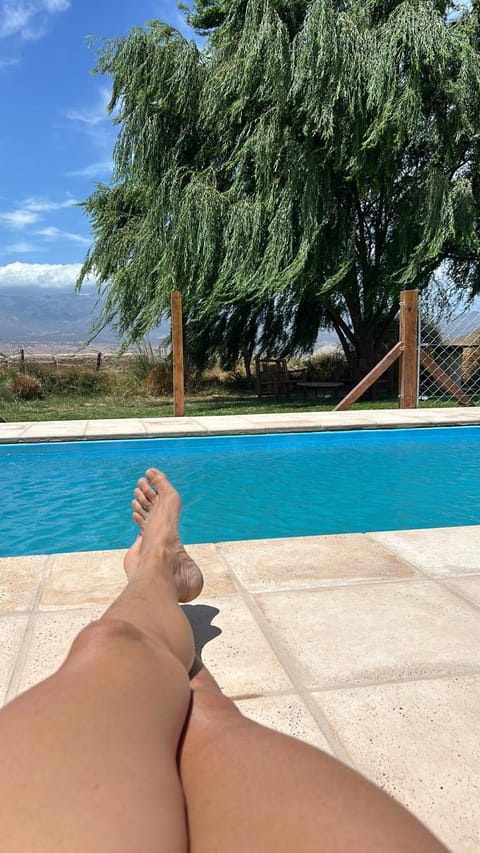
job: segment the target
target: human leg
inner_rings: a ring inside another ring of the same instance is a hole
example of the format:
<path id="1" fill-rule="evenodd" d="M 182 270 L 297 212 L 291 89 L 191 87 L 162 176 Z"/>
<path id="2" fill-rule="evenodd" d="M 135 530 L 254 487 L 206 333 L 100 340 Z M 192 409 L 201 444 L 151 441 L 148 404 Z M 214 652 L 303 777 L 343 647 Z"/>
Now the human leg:
<path id="1" fill-rule="evenodd" d="M 178 779 L 176 760 L 178 744 L 191 697 L 187 672 L 193 659 L 193 641 L 190 627 L 177 602 L 192 599 L 199 591 L 202 579 L 193 563 L 184 563 L 178 549 L 177 522 L 181 504 L 177 494 L 162 475 L 153 471 L 149 474 L 156 490 L 142 537 L 126 557 L 125 565 L 129 581 L 124 592 L 100 620 L 79 633 L 63 666 L 50 678 L 17 698 L 0 712 L 0 820 L 3 850 L 18 853 L 51 851 L 121 853 L 128 851 L 183 853 L 187 850 L 183 794 Z"/>
<path id="2" fill-rule="evenodd" d="M 179 753 L 181 779 L 185 798 L 191 853 L 262 853 L 266 851 L 306 853 L 337 851 L 359 853 L 387 850 L 391 853 L 440 853 L 446 849 L 404 808 L 357 773 L 321 751 L 259 725 L 243 716 L 231 700 L 224 696 L 210 673 L 196 660 L 195 675 L 191 680 L 192 702 Z M 142 527 L 153 505 L 154 492 L 140 482 L 133 501 L 134 518 Z"/>
<path id="3" fill-rule="evenodd" d="M 186 804 L 191 853 L 292 853 L 372 853 L 378 851 L 393 853 L 442 853 L 446 849 L 407 810 L 361 776 L 325 753 L 299 741 L 273 731 L 245 718 L 230 700 L 223 695 L 209 672 L 202 667 L 191 682 L 193 699 L 180 754 L 180 773 Z"/>
<path id="4" fill-rule="evenodd" d="M 192 702 L 179 756 L 181 780 L 185 797 L 191 853 L 288 853 L 313 853 L 335 851 L 362 853 L 373 851 L 439 853 L 445 849 L 408 811 L 361 776 L 325 753 L 299 741 L 273 731 L 243 717 L 232 701 L 223 695 L 210 673 L 197 662 L 195 677 L 191 678 Z M 134 518 L 142 527 L 153 505 L 154 492 L 140 482 L 133 501 Z"/>

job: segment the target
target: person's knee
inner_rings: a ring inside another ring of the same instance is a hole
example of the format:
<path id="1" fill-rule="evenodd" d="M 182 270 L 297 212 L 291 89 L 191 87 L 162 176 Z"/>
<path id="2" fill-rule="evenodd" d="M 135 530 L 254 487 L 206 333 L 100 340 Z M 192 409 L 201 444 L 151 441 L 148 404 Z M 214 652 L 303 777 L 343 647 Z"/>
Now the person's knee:
<path id="1" fill-rule="evenodd" d="M 71 649 L 71 655 L 85 655 L 89 656 L 104 653 L 115 649 L 120 645 L 144 643 L 144 638 L 140 630 L 125 620 L 104 618 L 91 623 L 81 630 L 73 642 Z"/>
<path id="2" fill-rule="evenodd" d="M 222 694 L 207 690 L 201 690 L 192 689 L 190 717 L 190 727 L 206 738 L 212 737 L 217 739 L 221 730 L 227 731 L 232 725 L 237 726 L 246 720 L 231 699 Z"/>

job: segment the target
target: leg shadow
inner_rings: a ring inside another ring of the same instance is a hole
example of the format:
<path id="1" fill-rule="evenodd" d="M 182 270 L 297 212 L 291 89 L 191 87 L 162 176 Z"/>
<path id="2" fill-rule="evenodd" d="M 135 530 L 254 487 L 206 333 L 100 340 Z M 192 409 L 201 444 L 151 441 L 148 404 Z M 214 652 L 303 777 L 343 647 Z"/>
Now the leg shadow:
<path id="1" fill-rule="evenodd" d="M 182 608 L 192 628 L 194 637 L 196 654 L 201 658 L 202 652 L 206 644 L 222 633 L 220 628 L 211 624 L 213 620 L 220 612 L 218 608 L 202 604 L 191 605 L 185 604 Z"/>

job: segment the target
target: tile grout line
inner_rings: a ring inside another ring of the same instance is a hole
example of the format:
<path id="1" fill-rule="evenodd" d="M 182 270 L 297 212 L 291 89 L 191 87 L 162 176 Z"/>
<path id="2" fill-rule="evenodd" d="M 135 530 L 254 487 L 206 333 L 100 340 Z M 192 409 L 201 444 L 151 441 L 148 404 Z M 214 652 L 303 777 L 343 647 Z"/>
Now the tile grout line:
<path id="1" fill-rule="evenodd" d="M 271 629 L 268 621 L 235 572 L 217 549 L 215 544 L 215 549 L 219 557 L 233 575 L 241 596 L 245 604 L 281 666 L 287 675 L 295 690 L 311 714 L 320 732 L 324 736 L 337 758 L 348 764 L 353 766 L 353 760 L 324 713 L 303 684 L 298 669 L 288 654 L 277 642 L 275 634 Z"/>
<path id="2" fill-rule="evenodd" d="M 367 689 L 392 685 L 412 684 L 418 682 L 440 681 L 469 678 L 480 675 L 480 665 L 478 666 L 473 666 L 466 671 L 458 672 L 449 672 L 435 673 L 420 675 L 377 680 L 373 681 L 367 680 L 360 682 L 347 682 L 335 685 L 311 685 L 306 689 L 311 693 L 340 692 L 344 690 Z"/>
<path id="3" fill-rule="evenodd" d="M 395 531 L 368 531 L 364 534 L 368 540 L 373 542 L 378 546 L 382 547 L 387 553 L 391 554 L 412 568 L 415 572 L 419 572 L 420 576 L 420 579 L 431 579 L 431 576 L 426 573 L 426 571 L 417 566 L 417 565 L 403 555 L 393 546 L 388 545 L 383 542 L 376 539 L 375 536 L 376 533 L 382 533 L 397 532 Z M 431 529 L 435 528 L 426 528 Z"/>
<path id="4" fill-rule="evenodd" d="M 437 585 L 450 593 L 471 607 L 477 614 L 480 607 L 480 602 L 477 602 L 467 596 L 467 594 L 463 594 L 457 589 L 451 588 L 447 583 L 467 577 L 478 577 L 478 572 L 477 575 L 472 574 L 472 575 L 449 576 L 440 578 L 436 578 Z"/>
<path id="5" fill-rule="evenodd" d="M 375 532 L 364 534 L 377 544 L 379 544 L 395 556 L 401 559 L 421 574 L 419 579 L 432 581 L 440 588 L 452 594 L 477 611 L 480 607 L 480 602 L 476 602 L 465 594 L 462 595 L 459 590 L 453 589 L 448 585 L 448 582 L 453 582 L 471 577 L 478 577 L 480 574 L 480 570 L 465 574 L 434 575 L 430 574 L 410 560 L 404 557 L 395 546 L 391 547 L 382 542 L 378 542 L 374 537 Z M 436 528 L 429 528 L 430 530 Z"/>
<path id="6" fill-rule="evenodd" d="M 384 584 L 393 585 L 402 583 L 413 584 L 423 583 L 434 579 L 425 575 L 414 577 L 377 577 L 357 579 L 341 583 L 329 582 L 316 585 L 302 586 L 280 586 L 273 588 L 261 588 L 253 590 L 248 594 L 255 595 L 270 595 L 278 593 L 312 592 L 316 592 L 324 590 L 334 590 L 349 589 L 353 587 L 378 586 Z"/>
<path id="7" fill-rule="evenodd" d="M 286 688 L 285 689 L 271 690 L 261 693 L 254 692 L 241 694 L 232 694 L 228 696 L 233 702 L 248 701 L 252 699 L 256 699 L 284 697 L 294 697 L 298 696 L 297 691 L 293 688 L 290 689 Z"/>
<path id="8" fill-rule="evenodd" d="M 13 668 L 5 696 L 5 703 L 9 702 L 17 696 L 28 653 L 30 649 L 39 610 L 39 606 L 45 584 L 53 559 L 53 555 L 48 555 L 46 559 L 41 578 L 30 610 L 26 627 L 15 662 Z"/>
<path id="9" fill-rule="evenodd" d="M 362 589 L 366 587 L 380 587 L 384 585 L 391 586 L 406 584 L 408 586 L 413 586 L 423 584 L 433 584 L 437 585 L 436 579 L 432 577 L 424 575 L 424 576 L 404 578 L 382 578 L 378 579 L 372 578 L 359 581 L 356 580 L 348 583 L 303 587 L 286 587 L 263 590 L 255 590 L 251 592 L 245 587 L 247 595 L 256 596 L 268 595 L 273 596 L 287 593 L 291 594 L 313 592 L 350 590 L 351 589 Z"/>

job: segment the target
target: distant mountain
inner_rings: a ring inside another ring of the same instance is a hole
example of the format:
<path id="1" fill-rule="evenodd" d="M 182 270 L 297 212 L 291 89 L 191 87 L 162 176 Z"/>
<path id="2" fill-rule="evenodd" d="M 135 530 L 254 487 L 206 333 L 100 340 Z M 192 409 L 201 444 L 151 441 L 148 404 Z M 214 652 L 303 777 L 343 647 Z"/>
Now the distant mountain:
<path id="1" fill-rule="evenodd" d="M 32 341 L 82 342 L 86 337 L 93 318 L 96 295 L 93 291 L 74 293 L 68 290 L 23 286 L 0 288 L 0 340 L 27 344 Z M 102 333 L 102 339 L 113 343 L 119 340 L 111 329 Z"/>
<path id="2" fill-rule="evenodd" d="M 86 289 L 78 293 L 62 289 L 24 286 L 20 287 L 0 287 L 0 351 L 3 343 L 15 344 L 21 347 L 34 343 L 39 345 L 43 342 L 47 343 L 78 345 L 85 341 L 94 317 L 98 311 L 95 307 L 97 295 L 93 289 Z M 119 338 L 111 328 L 107 327 L 95 340 L 95 345 L 114 347 L 119 345 Z M 155 338 L 163 337 L 169 332 L 166 326 L 161 328 Z"/>
<path id="3" fill-rule="evenodd" d="M 95 306 L 97 296 L 95 290 L 87 288 L 78 293 L 66 289 L 29 286 L 0 288 L 0 351 L 24 348 L 37 349 L 52 353 L 64 348 L 77 346 L 86 341 L 93 318 L 98 311 Z M 94 347 L 114 348 L 118 347 L 120 340 L 113 330 L 108 327 L 95 338 Z M 334 333 L 320 330 L 316 344 L 317 348 L 327 345 L 338 345 L 338 339 Z M 169 323 L 162 323 L 159 328 L 149 335 L 153 346 L 157 346 L 169 333 Z"/>

